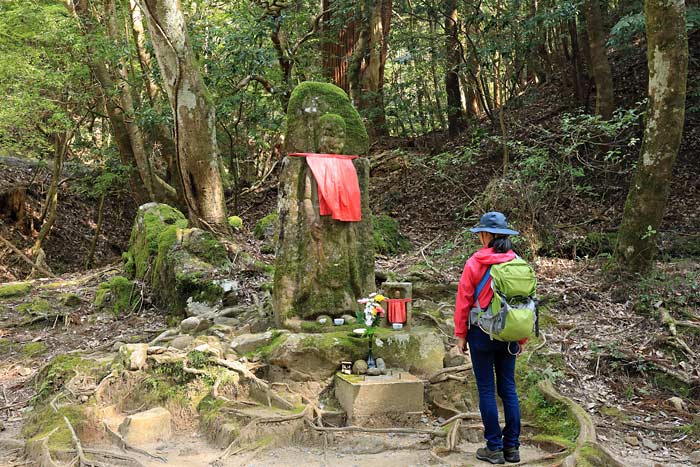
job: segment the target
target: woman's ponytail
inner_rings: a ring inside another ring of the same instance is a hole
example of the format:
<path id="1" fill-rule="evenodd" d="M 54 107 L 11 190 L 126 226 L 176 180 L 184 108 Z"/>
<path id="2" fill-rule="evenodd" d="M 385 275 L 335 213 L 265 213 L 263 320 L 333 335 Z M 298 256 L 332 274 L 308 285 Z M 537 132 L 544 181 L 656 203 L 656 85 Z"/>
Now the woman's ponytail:
<path id="1" fill-rule="evenodd" d="M 494 238 L 489 242 L 488 247 L 493 248 L 495 253 L 506 253 L 514 248 L 508 235 L 496 234 Z"/>

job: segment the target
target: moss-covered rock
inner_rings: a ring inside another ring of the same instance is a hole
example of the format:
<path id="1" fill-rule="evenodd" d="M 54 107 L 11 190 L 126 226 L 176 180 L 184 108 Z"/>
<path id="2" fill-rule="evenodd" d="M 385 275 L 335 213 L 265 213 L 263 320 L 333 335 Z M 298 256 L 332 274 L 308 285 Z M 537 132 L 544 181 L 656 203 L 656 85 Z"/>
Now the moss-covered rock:
<path id="1" fill-rule="evenodd" d="M 227 219 L 230 227 L 235 230 L 240 230 L 243 226 L 243 220 L 238 216 L 231 216 Z"/>
<path id="2" fill-rule="evenodd" d="M 273 365 L 286 369 L 292 369 L 307 374 L 315 379 L 324 379 L 332 375 L 339 367 L 341 360 L 354 360 L 367 357 L 369 346 L 367 339 L 353 337 L 349 332 L 334 332 L 319 334 L 282 334 L 271 342 L 268 349 L 262 353 L 264 359 Z"/>
<path id="3" fill-rule="evenodd" d="M 175 311 L 180 311 L 184 309 L 189 298 L 197 302 L 212 304 L 219 302 L 223 296 L 224 291 L 215 278 L 217 272 L 228 267 L 228 257 L 225 247 L 211 234 L 198 229 L 185 229 L 173 228 L 162 231 L 159 241 L 159 248 L 154 270 L 152 282 L 159 300 L 163 305 L 169 307 Z"/>
<path id="4" fill-rule="evenodd" d="M 434 329 L 417 327 L 412 329 L 398 332 L 384 329 L 378 329 L 374 336 L 374 358 L 383 358 L 387 366 L 401 368 L 415 374 L 422 375 L 428 375 L 443 368 L 443 361 L 445 354 L 444 345 L 440 336 Z"/>
<path id="5" fill-rule="evenodd" d="M 54 357 L 37 375 L 35 381 L 36 394 L 34 400 L 38 404 L 42 403 L 62 388 L 70 379 L 79 374 L 85 375 L 93 378 L 98 381 L 108 373 L 108 363 L 103 362 L 83 357 L 78 354 L 65 354 Z"/>
<path id="6" fill-rule="evenodd" d="M 27 294 L 33 287 L 30 282 L 18 282 L 16 283 L 11 283 L 0 285 L 0 298 L 3 298 L 19 296 Z"/>
<path id="7" fill-rule="evenodd" d="M 386 255 L 394 255 L 408 251 L 411 245 L 408 239 L 400 233 L 398 222 L 386 214 L 372 216 L 373 235 L 375 252 Z"/>
<path id="8" fill-rule="evenodd" d="M 131 312 L 137 306 L 140 299 L 140 295 L 134 292 L 134 283 L 125 277 L 121 276 L 113 276 L 110 280 L 100 283 L 96 292 L 94 305 L 99 309 L 109 309 L 115 317 Z"/>
<path id="9" fill-rule="evenodd" d="M 132 229 L 129 245 L 129 250 L 124 254 L 126 271 L 131 276 L 142 280 L 158 253 L 159 236 L 163 231 L 172 226 L 183 228 L 187 227 L 187 220 L 181 212 L 174 208 L 165 204 L 148 203 L 139 207 L 135 223 Z"/>
<path id="10" fill-rule="evenodd" d="M 81 297 L 76 294 L 69 292 L 67 292 L 60 295 L 59 300 L 62 305 L 69 307 L 74 307 L 80 305 L 82 301 Z"/>
<path id="11" fill-rule="evenodd" d="M 276 233 L 278 226 L 278 216 L 277 212 L 269 214 L 258 221 L 254 227 L 253 234 L 256 239 L 264 241 L 261 247 L 261 251 L 264 253 L 274 253 L 276 246 Z"/>
<path id="12" fill-rule="evenodd" d="M 163 204 L 149 203 L 140 207 L 132 231 L 129 250 L 125 254 L 127 272 L 132 272 L 135 277 L 145 280 L 153 291 L 157 301 L 163 308 L 178 313 L 183 311 L 188 299 L 209 304 L 213 304 L 221 300 L 224 292 L 215 277 L 227 271 L 230 265 L 226 248 L 211 233 L 195 228 L 187 228 L 187 221 L 182 213 L 171 207 Z"/>

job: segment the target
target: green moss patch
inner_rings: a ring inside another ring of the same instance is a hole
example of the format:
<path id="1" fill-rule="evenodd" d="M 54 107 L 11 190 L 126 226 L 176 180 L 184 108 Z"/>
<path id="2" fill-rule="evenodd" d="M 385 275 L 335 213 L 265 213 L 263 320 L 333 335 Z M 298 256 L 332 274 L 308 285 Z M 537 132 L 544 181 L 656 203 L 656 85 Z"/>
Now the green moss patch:
<path id="1" fill-rule="evenodd" d="M 373 235 L 375 251 L 380 254 L 393 255 L 407 251 L 412 247 L 407 238 L 403 236 L 399 230 L 398 222 L 389 216 L 383 215 L 372 216 Z"/>
<path id="2" fill-rule="evenodd" d="M 5 355 L 6 355 L 16 349 L 16 348 L 18 344 L 15 342 L 9 339 L 5 338 L 0 338 L 0 354 Z"/>
<path id="3" fill-rule="evenodd" d="M 187 220 L 181 212 L 170 206 L 163 204 L 153 204 L 140 208 L 137 219 L 132 231 L 129 244 L 129 249 L 124 255 L 126 272 L 136 278 L 143 279 L 152 261 L 158 253 L 158 239 L 162 231 L 171 226 L 182 228 L 187 228 Z"/>
<path id="4" fill-rule="evenodd" d="M 73 307 L 80 305 L 82 303 L 82 299 L 77 295 L 73 293 L 64 293 L 59 296 L 60 303 L 64 305 L 64 306 Z"/>
<path id="5" fill-rule="evenodd" d="M 546 400 L 534 383 L 520 398 L 521 406 L 521 410 L 525 418 L 533 422 L 539 431 L 539 434 L 555 439 L 564 444 L 570 446 L 574 444 L 579 434 L 579 426 L 577 421 L 564 404 L 560 403 L 551 403 Z"/>
<path id="6" fill-rule="evenodd" d="M 263 359 L 268 359 L 271 354 L 280 346 L 287 340 L 288 334 L 277 331 L 273 331 L 273 336 L 271 340 L 268 344 L 257 349 L 249 353 L 250 355 L 255 354 L 259 356 Z"/>
<path id="7" fill-rule="evenodd" d="M 121 276 L 114 276 L 108 281 L 99 284 L 95 298 L 95 304 L 96 308 L 109 309 L 115 317 L 130 313 L 134 308 L 138 306 L 140 296 L 134 292 L 134 283 L 125 277 Z"/>
<path id="8" fill-rule="evenodd" d="M 55 412 L 48 404 L 39 409 L 34 411 L 29 417 L 22 430 L 22 435 L 30 441 L 37 441 L 45 437 L 49 436 L 47 444 L 50 450 L 65 450 L 72 449 L 72 439 L 70 431 L 64 420 L 64 416 L 68 419 L 78 433 L 79 437 L 86 423 L 86 414 L 83 406 L 73 405 L 61 407 Z"/>
<path id="9" fill-rule="evenodd" d="M 278 216 L 277 212 L 272 212 L 274 213 L 269 214 L 258 221 L 255 226 L 253 232 L 254 237 L 259 240 L 270 239 L 274 236 L 278 220 Z"/>
<path id="10" fill-rule="evenodd" d="M 25 356 L 29 357 L 33 357 L 42 354 L 46 352 L 48 348 L 43 342 L 30 342 L 22 345 L 22 352 Z"/>
<path id="11" fill-rule="evenodd" d="M 17 283 L 0 285 L 0 298 L 3 298 L 19 296 L 27 294 L 32 288 L 32 284 L 28 282 L 21 282 Z"/>
<path id="12" fill-rule="evenodd" d="M 343 118 L 346 128 L 346 138 L 343 154 L 362 155 L 369 151 L 369 137 L 359 114 L 352 104 L 346 93 L 340 88 L 332 84 L 316 82 L 302 82 L 293 90 L 288 104 L 287 127 L 287 145 L 294 150 L 301 151 L 315 151 L 318 146 L 319 135 L 313 135 L 314 147 L 300 147 L 300 142 L 309 141 L 308 129 L 305 120 L 308 116 L 307 108 L 312 107 L 317 109 L 319 114 L 318 118 L 326 114 L 337 114 Z M 312 128 L 317 131 L 320 127 L 317 122 Z"/>
<path id="13" fill-rule="evenodd" d="M 227 220 L 230 227 L 234 229 L 234 230 L 238 230 L 242 228 L 243 226 L 243 220 L 238 216 L 229 216 Z"/>
<path id="14" fill-rule="evenodd" d="M 77 354 L 64 354 L 53 358 L 50 363 L 43 368 L 37 376 L 35 382 L 36 394 L 33 400 L 37 403 L 44 401 L 61 389 L 65 383 L 78 374 L 84 374 L 92 376 L 98 381 L 108 373 L 108 365 L 91 359 L 84 358 Z"/>
<path id="15" fill-rule="evenodd" d="M 30 316 L 46 316 L 51 309 L 51 305 L 49 301 L 45 299 L 37 298 L 28 303 L 21 304 L 17 308 L 17 310 Z"/>

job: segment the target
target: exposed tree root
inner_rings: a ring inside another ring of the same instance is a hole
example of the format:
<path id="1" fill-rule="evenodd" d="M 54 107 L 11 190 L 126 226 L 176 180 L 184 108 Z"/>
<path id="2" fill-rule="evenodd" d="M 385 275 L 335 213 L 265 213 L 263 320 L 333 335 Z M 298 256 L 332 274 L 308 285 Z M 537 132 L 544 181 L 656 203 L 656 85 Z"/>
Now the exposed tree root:
<path id="1" fill-rule="evenodd" d="M 448 451 L 452 451 L 456 450 L 459 443 L 460 438 L 459 433 L 460 435 L 461 420 L 457 419 L 453 424 L 450 429 L 446 438 L 446 447 Z"/>
<path id="2" fill-rule="evenodd" d="M 636 355 L 617 349 L 616 354 L 608 353 L 601 354 L 601 357 L 604 357 L 615 360 L 620 360 L 632 363 L 644 363 L 654 367 L 657 370 L 666 374 L 690 387 L 700 386 L 700 377 L 692 376 L 678 370 L 671 368 L 664 363 L 652 357 L 640 355 Z"/>
<path id="3" fill-rule="evenodd" d="M 463 378 L 459 377 L 454 377 L 453 373 L 457 373 L 466 371 L 470 370 L 472 367 L 471 361 L 462 365 L 453 367 L 444 368 L 434 373 L 428 378 L 428 383 L 435 384 L 447 381 L 452 379 L 456 379 L 462 382 Z"/>
<path id="4" fill-rule="evenodd" d="M 448 419 L 440 424 L 439 426 L 442 427 L 446 426 L 457 420 L 462 420 L 466 419 L 473 420 L 481 420 L 481 414 L 473 412 L 475 413 L 468 412 L 470 413 L 460 413 Z"/>
<path id="5" fill-rule="evenodd" d="M 378 433 L 409 434 L 423 434 L 435 437 L 445 437 L 448 435 L 442 430 L 428 430 L 408 428 L 368 428 L 355 426 L 337 427 L 321 427 L 314 424 L 309 420 L 307 418 L 307 425 L 314 430 L 324 432 L 355 432 Z"/>
<path id="6" fill-rule="evenodd" d="M 56 277 L 53 273 L 40 264 L 37 264 L 33 261 L 18 248 L 4 237 L 0 236 L 0 241 L 1 241 L 24 261 L 31 265 L 35 268 L 39 270 L 43 275 L 50 277 Z"/>
<path id="7" fill-rule="evenodd" d="M 167 459 L 161 456 L 156 455 L 149 453 L 149 452 L 133 446 L 126 441 L 122 436 L 110 429 L 107 423 L 103 423 L 105 430 L 111 439 L 115 441 L 119 448 L 125 451 L 131 451 L 162 462 L 167 463 Z"/>
<path id="8" fill-rule="evenodd" d="M 580 429 L 576 444 L 574 451 L 565 458 L 560 465 L 563 467 L 574 467 L 578 465 L 585 465 L 593 467 L 624 467 L 624 464 L 618 461 L 601 445 L 597 441 L 595 426 L 590 416 L 584 409 L 569 398 L 558 393 L 549 380 L 543 380 L 538 385 L 539 389 L 547 400 L 565 405 L 572 415 L 576 418 Z"/>
<path id="9" fill-rule="evenodd" d="M 253 386 L 263 392 L 267 398 L 267 405 L 271 407 L 273 400 L 278 407 L 287 410 L 294 410 L 294 405 L 293 404 L 281 397 L 271 390 L 270 385 L 253 374 L 246 365 L 238 361 L 227 360 L 219 358 L 213 358 L 212 361 L 217 364 L 238 373 L 244 380 L 248 380 Z"/>
<path id="10" fill-rule="evenodd" d="M 26 444 L 25 451 L 27 453 L 28 457 L 34 460 L 42 467 L 60 467 L 52 458 L 48 445 L 48 440 L 59 428 L 55 428 L 41 439 L 32 441 Z"/>

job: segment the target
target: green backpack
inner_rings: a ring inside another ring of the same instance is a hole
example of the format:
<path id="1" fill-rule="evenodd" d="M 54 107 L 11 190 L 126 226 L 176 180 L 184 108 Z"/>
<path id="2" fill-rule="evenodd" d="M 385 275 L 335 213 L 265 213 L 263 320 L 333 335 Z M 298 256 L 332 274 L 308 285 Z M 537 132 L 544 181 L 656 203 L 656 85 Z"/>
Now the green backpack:
<path id="1" fill-rule="evenodd" d="M 489 266 L 484 276 L 477 287 L 475 293 L 475 305 L 470 312 L 469 323 L 477 325 L 493 339 L 506 342 L 514 342 L 530 337 L 534 333 L 539 336 L 537 302 L 535 295 L 537 282 L 533 268 L 519 256 L 510 261 Z M 477 298 L 488 280 L 489 276 L 493 277 L 492 286 L 494 293 L 492 301 L 486 309 L 482 309 Z"/>

